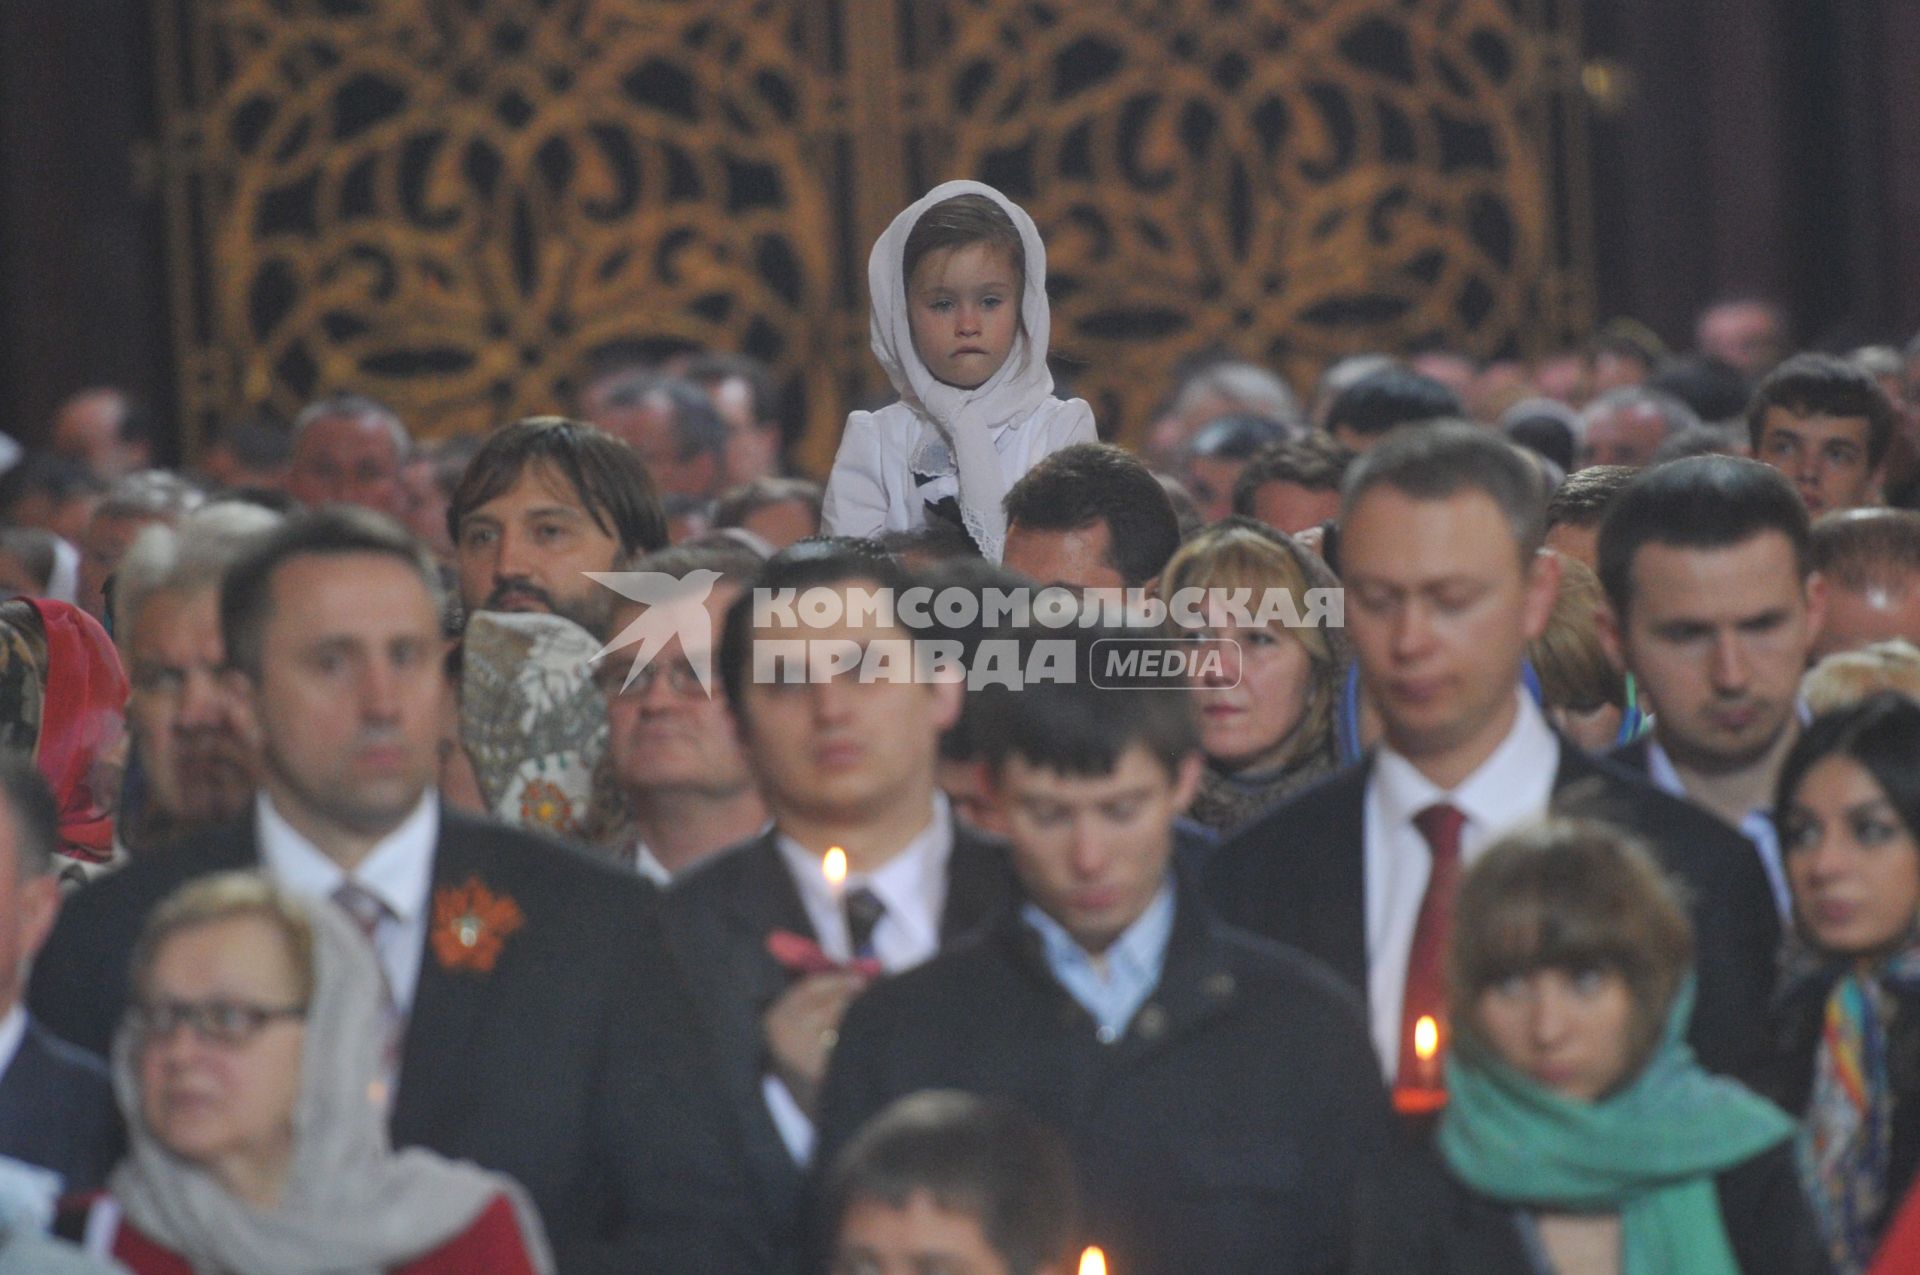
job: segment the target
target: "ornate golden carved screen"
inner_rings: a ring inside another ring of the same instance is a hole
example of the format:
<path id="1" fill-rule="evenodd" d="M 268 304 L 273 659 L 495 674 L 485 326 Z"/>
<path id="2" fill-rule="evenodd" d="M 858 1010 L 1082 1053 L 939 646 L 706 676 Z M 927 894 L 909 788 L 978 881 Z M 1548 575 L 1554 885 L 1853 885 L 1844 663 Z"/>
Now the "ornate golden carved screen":
<path id="1" fill-rule="evenodd" d="M 1032 210 L 1049 242 L 1056 358 L 1110 433 L 1137 432 L 1175 359 L 1212 344 L 1271 361 L 1299 380 L 1342 353 L 1436 340 L 1482 354 L 1532 350 L 1584 326 L 1590 314 L 1569 0 L 225 0 L 167 0 L 159 9 L 163 179 L 168 193 L 180 383 L 190 431 L 262 406 L 288 413 L 316 391 L 355 388 L 391 401 L 427 436 L 486 427 L 563 403 L 569 374 L 607 346 L 741 348 L 770 362 L 804 431 L 800 458 L 816 470 L 830 460 L 844 411 L 887 388 L 866 347 L 864 255 L 891 215 L 934 181 L 969 175 L 998 185 Z"/>

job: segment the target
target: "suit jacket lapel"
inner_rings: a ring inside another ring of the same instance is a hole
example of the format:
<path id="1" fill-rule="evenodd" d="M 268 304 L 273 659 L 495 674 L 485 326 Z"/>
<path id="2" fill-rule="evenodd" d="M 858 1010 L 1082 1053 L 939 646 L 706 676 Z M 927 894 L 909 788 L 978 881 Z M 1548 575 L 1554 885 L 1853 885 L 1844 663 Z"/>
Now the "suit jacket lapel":
<path id="1" fill-rule="evenodd" d="M 947 893 L 940 926 L 940 945 L 944 949 L 960 938 L 981 929 L 1009 904 L 1016 893 L 1005 847 L 954 820 L 952 849 L 947 868 Z"/>
<path id="2" fill-rule="evenodd" d="M 739 964 L 731 973 L 747 993 L 746 1003 L 756 1007 L 755 1032 L 758 1011 L 783 993 L 792 977 L 767 951 L 766 937 L 781 929 L 818 941 L 818 937 L 776 841 L 777 833 L 771 830 L 749 847 L 738 889 L 732 894 L 726 919 L 736 938 L 725 949 L 738 955 Z"/>
<path id="3" fill-rule="evenodd" d="M 448 839 L 445 822 L 436 847 L 419 974 L 403 1040 L 399 1084 L 393 1111 L 394 1140 L 397 1145 L 427 1140 L 437 1115 L 444 1111 L 457 1111 L 465 1060 L 471 1055 L 467 1045 L 480 1025 L 492 977 L 472 970 L 448 970 L 436 957 L 433 945 L 433 898 L 441 889 L 463 885 L 477 870 L 469 855 Z"/>
<path id="4" fill-rule="evenodd" d="M 1327 845 L 1310 850 L 1319 880 L 1307 894 L 1312 914 L 1302 919 L 1305 932 L 1313 936 L 1308 949 L 1325 961 L 1364 997 L 1368 986 L 1366 888 L 1366 794 L 1373 762 L 1372 754 L 1329 786 Z"/>

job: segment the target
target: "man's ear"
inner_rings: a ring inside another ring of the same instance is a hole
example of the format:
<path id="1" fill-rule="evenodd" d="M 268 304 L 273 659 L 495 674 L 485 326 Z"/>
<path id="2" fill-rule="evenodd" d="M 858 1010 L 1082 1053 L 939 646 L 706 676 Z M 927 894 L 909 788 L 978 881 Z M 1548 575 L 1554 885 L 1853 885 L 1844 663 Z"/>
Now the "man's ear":
<path id="1" fill-rule="evenodd" d="M 1623 622 L 1610 601 L 1605 601 L 1594 612 L 1594 624 L 1596 636 L 1608 658 L 1616 668 L 1624 672 L 1629 670 L 1624 648 Z"/>
<path id="2" fill-rule="evenodd" d="M 1817 645 L 1825 626 L 1829 603 L 1828 582 L 1822 573 L 1816 571 L 1809 574 L 1804 587 L 1804 593 L 1808 627 L 1807 636 L 1809 652 Z"/>
<path id="3" fill-rule="evenodd" d="M 945 732 L 956 723 L 963 707 L 966 693 L 964 682 L 951 680 L 933 680 L 928 687 L 933 695 L 935 708 L 934 717 L 936 728 L 939 732 Z"/>
<path id="4" fill-rule="evenodd" d="M 17 898 L 21 955 L 28 963 L 38 953 L 49 934 L 58 915 L 61 899 L 58 876 L 51 871 L 33 877 L 21 883 Z"/>
<path id="5" fill-rule="evenodd" d="M 1524 631 L 1527 642 L 1535 641 L 1544 633 L 1556 599 L 1561 575 L 1559 555 L 1550 549 L 1541 548 L 1535 552 L 1527 570 L 1522 608 Z"/>
<path id="6" fill-rule="evenodd" d="M 263 745 L 264 740 L 257 713 L 257 688 L 253 679 L 241 670 L 229 667 L 220 674 L 220 681 L 232 705 L 236 732 L 249 751 L 257 755 Z"/>

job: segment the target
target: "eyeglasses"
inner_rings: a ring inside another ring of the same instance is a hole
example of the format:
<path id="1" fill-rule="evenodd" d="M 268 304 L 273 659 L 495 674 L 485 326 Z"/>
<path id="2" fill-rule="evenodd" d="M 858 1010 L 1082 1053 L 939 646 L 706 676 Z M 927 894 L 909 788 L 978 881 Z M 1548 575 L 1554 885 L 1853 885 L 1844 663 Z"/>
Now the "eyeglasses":
<path id="1" fill-rule="evenodd" d="M 664 676 L 669 688 L 674 694 L 685 697 L 705 697 L 708 693 L 691 665 L 683 661 L 654 661 L 642 666 L 632 677 L 632 681 L 627 683 L 628 669 L 614 668 L 602 675 L 601 685 L 608 694 L 643 695 L 651 691 L 656 681 Z"/>
<path id="2" fill-rule="evenodd" d="M 230 1047 L 246 1045 L 271 1022 L 281 1019 L 304 1019 L 308 1006 L 270 1007 L 236 1002 L 215 1000 L 202 1002 L 174 1001 L 136 1002 L 129 1009 L 130 1018 L 143 1039 L 149 1042 L 169 1038 L 182 1023 L 189 1026 L 197 1038 L 207 1043 Z"/>

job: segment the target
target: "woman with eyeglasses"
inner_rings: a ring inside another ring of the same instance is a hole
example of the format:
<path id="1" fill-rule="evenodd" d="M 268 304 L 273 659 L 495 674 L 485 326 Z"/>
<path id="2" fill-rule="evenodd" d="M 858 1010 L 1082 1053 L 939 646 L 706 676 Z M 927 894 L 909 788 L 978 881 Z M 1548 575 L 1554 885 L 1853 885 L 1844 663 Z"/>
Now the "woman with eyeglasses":
<path id="1" fill-rule="evenodd" d="M 235 873 L 201 879 L 184 887 L 154 912 L 135 951 L 132 1001 L 113 1048 L 114 1085 L 129 1127 L 130 1155 L 108 1178 L 108 1192 L 70 1207 L 59 1228 L 139 1275 L 362 1275 L 545 1275 L 553 1269 L 541 1225 L 523 1191 L 509 1179 L 420 1150 L 392 1151 L 385 1128 L 383 992 L 374 955 L 352 922 L 330 905 L 299 903 L 256 874 Z"/>

